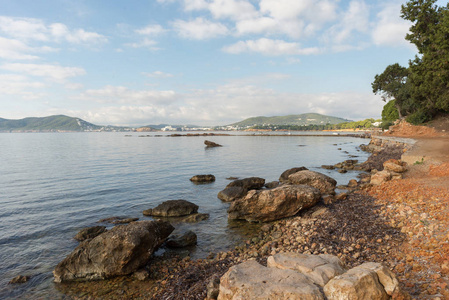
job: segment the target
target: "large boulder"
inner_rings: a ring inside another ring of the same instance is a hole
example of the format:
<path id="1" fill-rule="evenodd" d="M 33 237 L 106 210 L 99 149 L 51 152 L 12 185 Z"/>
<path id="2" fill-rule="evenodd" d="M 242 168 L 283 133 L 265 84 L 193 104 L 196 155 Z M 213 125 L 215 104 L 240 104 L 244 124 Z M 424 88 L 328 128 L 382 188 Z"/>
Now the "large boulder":
<path id="1" fill-rule="evenodd" d="M 318 189 L 323 194 L 335 194 L 335 189 L 337 182 L 332 178 L 328 176 L 321 173 L 308 170 L 304 170 L 302 171 L 296 172 L 288 176 L 288 181 L 292 184 L 303 184 L 312 186 Z"/>
<path id="2" fill-rule="evenodd" d="M 390 172 L 386 170 L 383 170 L 372 175 L 370 181 L 371 184 L 374 185 L 379 185 L 390 180 L 391 180 L 392 176 Z"/>
<path id="3" fill-rule="evenodd" d="M 75 235 L 74 239 L 78 241 L 83 241 L 85 240 L 94 238 L 102 233 L 107 231 L 107 230 L 105 226 L 95 226 L 91 227 L 85 228 L 81 230 Z"/>
<path id="4" fill-rule="evenodd" d="M 292 299 L 315 300 L 324 300 L 324 297 L 317 286 L 312 283 L 307 277 L 300 273 L 290 270 L 284 270 L 264 267 L 255 261 L 248 261 L 232 267 L 221 277 L 219 291 L 218 300 L 239 299 Z"/>
<path id="5" fill-rule="evenodd" d="M 58 264 L 53 272 L 55 282 L 61 282 L 77 280 L 95 280 L 130 274 L 136 271 L 147 263 L 155 249 L 161 245 L 174 229 L 170 223 L 161 221 L 140 221 L 125 225 L 120 225 L 116 226 L 110 230 L 101 234 L 94 238 L 83 242 L 76 248 L 63 260 Z"/>
<path id="6" fill-rule="evenodd" d="M 288 269 L 293 270 L 301 273 L 314 283 L 322 287 L 323 287 L 334 277 L 342 274 L 346 271 L 343 264 L 339 258 L 335 256 L 323 254 L 319 255 L 315 255 L 296 253 L 283 253 L 277 254 L 268 258 L 267 264 L 269 268 Z"/>
<path id="7" fill-rule="evenodd" d="M 193 214 L 198 212 L 199 207 L 195 204 L 185 200 L 169 200 L 162 203 L 156 207 L 152 209 L 150 209 L 143 211 L 143 214 L 147 216 L 164 217 L 176 217 L 188 215 Z"/>
<path id="8" fill-rule="evenodd" d="M 234 186 L 232 187 L 228 187 L 218 193 L 217 197 L 221 200 L 227 202 L 231 202 L 235 200 L 239 199 L 243 197 L 247 194 L 248 190 L 241 187 Z"/>
<path id="9" fill-rule="evenodd" d="M 392 159 L 388 160 L 383 163 L 384 170 L 385 170 L 397 173 L 402 173 L 406 171 L 407 169 L 407 163 L 400 160 Z"/>
<path id="10" fill-rule="evenodd" d="M 264 187 L 265 183 L 265 179 L 258 177 L 251 177 L 247 178 L 235 180 L 229 183 L 224 190 L 220 191 L 217 196 L 221 200 L 227 202 L 231 202 L 244 197 L 248 192 L 249 190 L 260 189 Z"/>
<path id="11" fill-rule="evenodd" d="M 266 222 L 276 220 L 295 215 L 301 210 L 311 207 L 317 203 L 321 199 L 321 194 L 318 189 L 307 185 L 284 185 L 282 186 L 268 190 L 252 190 L 243 198 L 232 202 L 228 212 L 228 219 L 237 219 L 260 222 Z"/>
<path id="12" fill-rule="evenodd" d="M 289 169 L 283 172 L 280 176 L 279 181 L 283 183 L 284 183 L 288 182 L 288 178 L 290 175 L 300 171 L 307 170 L 309 170 L 305 167 L 303 166 L 301 167 L 297 167 Z"/>

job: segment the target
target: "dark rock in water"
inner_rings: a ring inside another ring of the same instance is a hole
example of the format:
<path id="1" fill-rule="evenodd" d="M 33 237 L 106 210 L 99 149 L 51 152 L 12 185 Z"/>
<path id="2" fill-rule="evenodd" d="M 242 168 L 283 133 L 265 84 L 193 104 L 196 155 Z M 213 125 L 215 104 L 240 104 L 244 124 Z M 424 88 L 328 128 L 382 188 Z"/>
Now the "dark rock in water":
<path id="1" fill-rule="evenodd" d="M 110 217 L 102 219 L 96 222 L 99 223 L 112 223 L 114 221 L 123 219 L 122 217 L 114 216 L 112 217 Z"/>
<path id="2" fill-rule="evenodd" d="M 206 146 L 206 147 L 210 148 L 211 147 L 222 147 L 222 145 L 216 143 L 211 141 L 205 140 L 204 143 Z"/>
<path id="3" fill-rule="evenodd" d="M 166 244 L 168 247 L 177 248 L 183 248 L 191 246 L 196 245 L 197 241 L 197 236 L 194 232 L 190 230 L 186 231 L 175 230 L 168 238 Z"/>
<path id="4" fill-rule="evenodd" d="M 282 173 L 279 179 L 280 182 L 285 183 L 283 182 L 288 182 L 288 178 L 290 175 L 300 171 L 307 170 L 309 170 L 305 167 L 296 167 L 287 170 Z"/>
<path id="5" fill-rule="evenodd" d="M 247 192 L 247 190 L 242 187 L 228 187 L 218 193 L 217 197 L 221 200 L 227 202 L 231 202 L 237 199 L 239 199 L 245 196 Z"/>
<path id="6" fill-rule="evenodd" d="M 166 217 L 176 217 L 188 215 L 192 214 L 197 213 L 199 207 L 195 204 L 185 200 L 170 200 L 166 201 L 154 208 L 143 211 L 143 214 L 147 216 Z"/>
<path id="7" fill-rule="evenodd" d="M 317 203 L 321 198 L 321 194 L 319 190 L 313 187 L 306 185 L 284 185 L 277 188 L 266 190 L 251 190 L 244 198 L 234 201 L 231 205 L 228 211 L 228 219 L 244 220 L 258 222 L 266 222 L 276 220 L 295 215 L 301 210 L 311 207 Z"/>
<path id="8" fill-rule="evenodd" d="M 140 219 L 138 218 L 123 218 L 125 219 L 120 219 L 112 221 L 111 223 L 114 224 L 127 224 L 132 222 L 137 221 Z"/>
<path id="9" fill-rule="evenodd" d="M 258 177 L 249 177 L 251 178 L 247 178 L 235 180 L 229 183 L 226 187 L 241 187 L 247 190 L 258 189 L 264 187 L 265 181 L 265 179 Z"/>
<path id="10" fill-rule="evenodd" d="M 328 176 L 321 173 L 307 170 L 303 170 L 293 174 L 288 177 L 290 184 L 304 184 L 312 186 L 320 190 L 321 193 L 326 194 L 333 194 L 337 183 L 334 179 Z"/>
<path id="11" fill-rule="evenodd" d="M 340 173 L 347 173 L 347 170 L 345 169 L 341 169 L 337 171 Z"/>
<path id="12" fill-rule="evenodd" d="M 266 183 L 265 186 L 266 188 L 270 189 L 278 187 L 280 184 L 280 182 L 278 181 L 271 181 L 273 182 Z"/>
<path id="13" fill-rule="evenodd" d="M 331 165 L 322 165 L 321 168 L 331 170 L 335 169 L 335 166 Z"/>
<path id="14" fill-rule="evenodd" d="M 236 180 L 240 178 L 236 177 L 232 177 L 232 176 L 225 179 L 230 180 Z"/>
<path id="15" fill-rule="evenodd" d="M 93 226 L 95 227 L 91 227 L 85 228 L 81 230 L 75 235 L 74 239 L 78 241 L 83 241 L 85 240 L 94 238 L 102 233 L 107 231 L 106 227 L 104 226 Z"/>
<path id="16" fill-rule="evenodd" d="M 174 229 L 168 222 L 156 221 L 140 221 L 125 225 L 118 225 L 91 240 L 83 242 L 76 248 L 62 261 L 58 264 L 53 272 L 56 283 L 77 280 L 95 280 L 130 274 L 147 264 L 153 252 L 161 245 Z"/>
<path id="17" fill-rule="evenodd" d="M 15 277 L 10 281 L 9 280 L 9 284 L 18 284 L 25 283 L 31 278 L 28 276 L 19 275 Z"/>
<path id="18" fill-rule="evenodd" d="M 190 223 L 198 222 L 209 219 L 209 214 L 201 213 L 197 213 L 188 216 L 183 219 L 184 222 L 192 222 Z"/>
<path id="19" fill-rule="evenodd" d="M 215 176 L 211 174 L 206 174 L 208 175 L 196 175 L 191 178 L 190 177 L 190 181 L 194 182 L 195 183 L 210 183 L 215 181 Z"/>

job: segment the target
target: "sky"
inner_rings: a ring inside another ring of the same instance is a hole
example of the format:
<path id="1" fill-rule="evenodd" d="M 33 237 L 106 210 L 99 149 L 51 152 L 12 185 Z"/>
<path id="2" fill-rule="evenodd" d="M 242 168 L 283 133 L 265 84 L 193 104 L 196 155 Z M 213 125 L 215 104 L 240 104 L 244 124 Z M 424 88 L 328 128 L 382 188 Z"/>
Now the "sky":
<path id="1" fill-rule="evenodd" d="M 380 117 L 384 103 L 379 96 L 373 94 L 371 84 L 376 74 L 380 74 L 389 65 L 397 62 L 404 66 L 416 55 L 416 49 L 404 39 L 411 24 L 400 18 L 400 7 L 406 1 L 388 0 L 133 0 L 121 1 L 87 0 L 0 0 L 0 118 L 15 119 L 63 114 L 101 125 L 139 126 L 164 123 L 173 124 L 224 125 L 255 116 L 278 116 L 313 112 L 355 120 Z"/>

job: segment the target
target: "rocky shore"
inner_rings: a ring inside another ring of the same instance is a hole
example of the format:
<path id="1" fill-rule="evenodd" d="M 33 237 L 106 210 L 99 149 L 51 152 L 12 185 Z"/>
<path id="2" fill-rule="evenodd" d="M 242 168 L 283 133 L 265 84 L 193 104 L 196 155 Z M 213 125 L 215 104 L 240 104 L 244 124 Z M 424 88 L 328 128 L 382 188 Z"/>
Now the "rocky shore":
<path id="1" fill-rule="evenodd" d="M 124 276 L 98 282 L 59 284 L 58 288 L 71 299 L 199 299 L 216 298 L 217 282 L 231 267 L 247 261 L 254 260 L 266 267 L 268 257 L 285 252 L 321 255 L 335 255 L 349 269 L 367 262 L 383 263 L 399 280 L 399 287 L 392 296 L 393 299 L 449 299 L 449 252 L 448 233 L 449 223 L 447 219 L 448 187 L 445 180 L 439 185 L 433 186 L 424 181 L 420 181 L 420 177 L 435 174 L 444 179 L 449 175 L 449 164 L 443 164 L 424 166 L 418 164 L 410 169 L 403 180 L 393 180 L 374 186 L 363 178 L 350 184 L 347 191 L 336 196 L 328 197 L 314 206 L 292 217 L 265 223 L 258 234 L 227 252 L 211 253 L 207 259 L 191 260 L 188 255 L 166 255 L 154 257 L 146 267 L 149 277 L 142 281 L 137 280 L 132 276 Z M 392 159 L 399 159 L 404 151 L 400 146 L 375 148 L 373 155 L 360 167 L 368 171 L 375 170 L 382 171 L 385 161 Z"/>

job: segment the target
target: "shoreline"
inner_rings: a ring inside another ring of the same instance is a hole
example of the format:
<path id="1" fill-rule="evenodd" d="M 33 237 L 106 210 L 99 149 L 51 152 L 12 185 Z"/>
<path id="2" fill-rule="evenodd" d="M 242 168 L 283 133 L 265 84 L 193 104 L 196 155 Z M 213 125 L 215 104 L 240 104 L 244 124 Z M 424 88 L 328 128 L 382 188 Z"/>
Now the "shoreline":
<path id="1" fill-rule="evenodd" d="M 449 253 L 449 247 L 444 248 L 444 240 L 436 241 L 431 239 L 434 232 L 443 232 L 437 237 L 443 240 L 448 228 L 429 220 L 430 212 L 415 212 L 416 208 L 413 197 L 403 199 L 407 191 L 406 186 L 413 184 L 418 196 L 423 186 L 416 183 L 416 180 L 428 173 L 433 161 L 429 159 L 425 164 L 412 165 L 404 180 L 390 181 L 380 186 L 348 191 L 348 198 L 329 204 L 322 203 L 296 216 L 264 224 L 259 235 L 253 237 L 229 251 L 212 254 L 207 259 L 191 260 L 188 256 L 158 257 L 149 262 L 150 281 L 133 281 L 131 277 L 117 278 L 101 282 L 80 283 L 58 287 L 63 293 L 75 299 L 94 299 L 99 297 L 125 299 L 206 299 L 207 285 L 214 276 L 222 276 L 231 266 L 250 259 L 255 259 L 264 265 L 268 256 L 278 253 L 288 251 L 317 254 L 325 253 L 337 255 L 351 268 L 366 261 L 382 262 L 398 277 L 403 294 L 396 295 L 396 299 L 434 299 L 449 297 L 448 290 L 449 257 L 435 256 L 441 246 Z M 411 150 L 420 154 L 420 149 L 415 146 Z M 435 190 L 430 189 L 426 195 L 434 194 Z M 423 198 L 418 205 L 425 205 Z M 425 249 L 429 243 L 432 249 Z"/>

